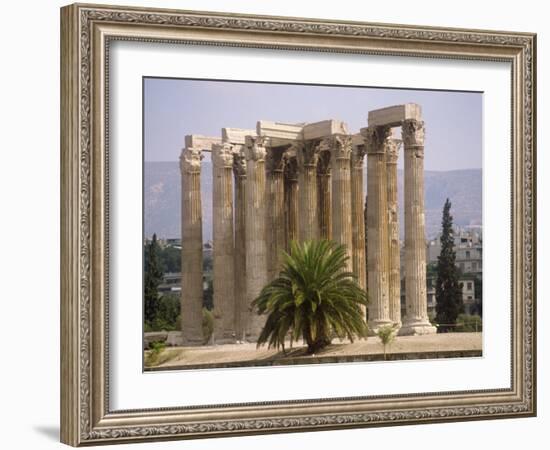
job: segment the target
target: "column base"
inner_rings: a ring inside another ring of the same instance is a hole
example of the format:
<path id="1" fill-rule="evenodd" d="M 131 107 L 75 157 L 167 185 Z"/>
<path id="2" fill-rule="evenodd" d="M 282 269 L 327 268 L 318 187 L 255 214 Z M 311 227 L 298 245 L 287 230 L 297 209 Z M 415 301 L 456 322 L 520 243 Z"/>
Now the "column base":
<path id="1" fill-rule="evenodd" d="M 398 333 L 398 335 L 403 336 L 426 335 L 433 334 L 437 333 L 437 328 L 428 321 L 419 321 L 409 322 L 405 321 Z"/>
<path id="2" fill-rule="evenodd" d="M 376 336 L 380 328 L 387 327 L 385 326 L 390 326 L 390 327 L 395 323 L 390 320 L 384 320 L 380 319 L 382 320 L 377 320 L 369 321 L 368 324 L 368 335 L 371 336 Z"/>
<path id="3" fill-rule="evenodd" d="M 196 335 L 187 335 L 187 337 L 184 333 L 182 336 L 182 345 L 191 347 L 192 346 L 200 346 L 205 345 L 203 336 L 202 335 L 202 331 L 200 336 Z"/>

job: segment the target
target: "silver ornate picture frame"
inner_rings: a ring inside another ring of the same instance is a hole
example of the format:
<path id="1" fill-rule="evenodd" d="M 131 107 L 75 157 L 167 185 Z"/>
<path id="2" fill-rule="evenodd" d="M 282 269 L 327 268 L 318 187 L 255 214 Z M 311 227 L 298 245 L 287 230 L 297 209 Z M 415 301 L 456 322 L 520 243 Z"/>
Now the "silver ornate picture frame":
<path id="1" fill-rule="evenodd" d="M 534 416 L 536 409 L 536 36 L 530 33 L 440 28 L 204 12 L 150 9 L 76 4 L 61 8 L 61 442 L 75 446 L 144 441 L 319 430 Z M 109 112 L 108 108 L 109 88 L 108 70 L 110 45 L 117 40 L 174 44 L 373 55 L 402 56 L 470 61 L 493 61 L 510 63 L 511 69 L 511 186 L 511 323 L 510 386 L 506 388 L 461 391 L 412 393 L 394 395 L 224 404 L 153 409 L 114 410 L 110 407 L 109 366 L 109 238 Z"/>

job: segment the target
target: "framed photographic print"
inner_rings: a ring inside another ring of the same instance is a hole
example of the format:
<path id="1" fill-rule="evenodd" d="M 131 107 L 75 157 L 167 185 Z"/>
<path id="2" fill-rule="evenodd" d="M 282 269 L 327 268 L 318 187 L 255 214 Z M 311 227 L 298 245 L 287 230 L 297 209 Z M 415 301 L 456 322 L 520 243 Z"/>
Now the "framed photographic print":
<path id="1" fill-rule="evenodd" d="M 61 441 L 71 445 L 98 444 L 528 416 L 536 415 L 535 282 L 536 35 L 528 33 L 455 29 L 76 4 L 61 9 L 62 314 Z"/>

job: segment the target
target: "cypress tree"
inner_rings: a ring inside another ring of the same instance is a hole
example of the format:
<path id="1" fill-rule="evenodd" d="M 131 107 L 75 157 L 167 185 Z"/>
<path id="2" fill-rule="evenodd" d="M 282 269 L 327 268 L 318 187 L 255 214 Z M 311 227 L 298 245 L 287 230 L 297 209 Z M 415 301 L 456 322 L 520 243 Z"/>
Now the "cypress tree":
<path id="1" fill-rule="evenodd" d="M 437 269 L 436 294 L 436 323 L 443 324 L 438 327 L 438 332 L 447 332 L 453 330 L 448 324 L 455 324 L 458 316 L 464 309 L 461 290 L 459 286 L 456 264 L 456 253 L 454 247 L 453 222 L 453 218 L 450 213 L 451 203 L 447 197 L 443 210 L 442 221 L 442 231 L 440 239 L 441 245 L 441 252 L 438 258 Z"/>
<path id="2" fill-rule="evenodd" d="M 163 273 L 161 269 L 159 257 L 160 248 L 159 247 L 156 234 L 154 234 L 150 243 L 146 248 L 144 262 L 144 270 L 145 274 L 144 281 L 144 319 L 145 323 L 152 325 L 157 313 L 159 305 L 159 300 L 158 287 L 162 280 Z"/>

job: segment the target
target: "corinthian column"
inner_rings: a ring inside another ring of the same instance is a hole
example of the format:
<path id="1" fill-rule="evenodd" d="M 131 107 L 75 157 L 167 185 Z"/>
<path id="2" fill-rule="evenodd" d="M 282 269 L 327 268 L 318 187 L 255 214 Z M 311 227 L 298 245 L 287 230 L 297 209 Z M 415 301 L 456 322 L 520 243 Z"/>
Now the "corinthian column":
<path id="1" fill-rule="evenodd" d="M 426 262 L 424 200 L 424 122 L 416 120 L 405 120 L 402 125 L 402 134 L 404 145 L 405 167 L 405 205 L 405 277 L 406 299 L 406 313 L 400 334 L 405 335 L 428 334 L 435 333 L 437 329 L 430 324 L 427 312 L 426 277 Z"/>
<path id="2" fill-rule="evenodd" d="M 285 204 L 284 193 L 284 178 L 283 169 L 284 165 L 283 156 L 285 148 L 276 147 L 268 149 L 265 163 L 266 171 L 266 192 L 267 196 L 266 201 L 266 214 L 268 270 L 268 279 L 272 280 L 278 275 L 280 266 L 281 254 L 285 247 L 285 221 L 284 208 Z"/>
<path id="3" fill-rule="evenodd" d="M 389 314 L 388 239 L 387 192 L 386 169 L 386 150 L 387 140 L 391 132 L 390 127 L 369 127 L 361 130 L 364 137 L 367 156 L 367 180 L 368 198 L 367 221 L 367 237 L 368 241 L 367 258 L 368 285 L 370 301 L 368 308 L 368 320 L 370 332 L 375 334 L 381 326 L 392 325 Z"/>
<path id="4" fill-rule="evenodd" d="M 299 230 L 299 240 L 302 242 L 308 240 L 314 240 L 319 238 L 319 232 L 317 214 L 317 165 L 319 153 L 319 141 L 307 141 L 297 150 L 297 154 L 299 185 L 299 209 L 300 213 Z"/>
<path id="5" fill-rule="evenodd" d="M 184 345 L 201 345 L 203 341 L 202 328 L 203 280 L 202 259 L 202 213 L 200 180 L 202 155 L 200 149 L 188 147 L 183 150 L 180 159 L 181 178 L 182 182 L 181 225 L 181 232 L 182 244 L 181 255 L 182 261 L 181 318 L 182 336 Z"/>
<path id="6" fill-rule="evenodd" d="M 235 291 L 234 295 L 235 309 L 235 332 L 238 340 L 244 340 L 246 322 L 249 312 L 248 312 L 246 292 L 246 236 L 245 232 L 246 222 L 246 163 L 244 149 L 241 147 L 233 156 L 233 170 L 235 182 L 234 201 L 234 261 Z"/>
<path id="7" fill-rule="evenodd" d="M 234 318 L 235 314 L 234 295 L 234 274 L 233 211 L 233 157 L 231 145 L 225 143 L 212 145 L 213 175 L 213 291 L 214 315 L 215 319 L 214 338 L 216 343 L 227 343 L 234 342 L 235 338 Z"/>
<path id="8" fill-rule="evenodd" d="M 285 206 L 285 247 L 287 251 L 290 251 L 290 242 L 298 240 L 299 214 L 298 206 L 299 204 L 298 179 L 298 174 L 297 161 L 295 152 L 287 151 L 285 154 L 284 177 L 285 187 L 284 186 Z"/>
<path id="9" fill-rule="evenodd" d="M 345 135 L 333 135 L 329 140 L 331 155 L 332 183 L 332 203 L 333 235 L 332 239 L 336 242 L 345 246 L 349 258 L 347 262 L 347 270 L 352 271 L 353 264 L 352 257 L 352 229 L 351 184 L 350 161 L 352 147 L 351 142 L 351 136 Z"/>
<path id="10" fill-rule="evenodd" d="M 387 143 L 386 163 L 387 177 L 388 217 L 389 222 L 388 226 L 389 234 L 389 294 L 390 318 L 397 328 L 401 327 L 401 305 L 400 296 L 401 292 L 400 283 L 400 258 L 399 235 L 398 204 L 397 167 L 398 154 L 401 141 L 394 139 L 389 139 Z"/>
<path id="11" fill-rule="evenodd" d="M 353 270 L 358 280 L 360 287 L 365 290 L 367 286 L 366 279 L 366 262 L 365 227 L 363 181 L 363 168 L 365 149 L 364 144 L 359 144 L 352 147 L 351 164 L 351 201 L 352 237 L 353 259 Z"/>
<path id="12" fill-rule="evenodd" d="M 246 199 L 247 206 L 246 217 L 246 266 L 247 270 L 246 277 L 247 306 L 249 310 L 246 328 L 246 338 L 251 341 L 257 340 L 265 322 L 265 317 L 260 316 L 251 308 L 251 304 L 268 281 L 267 262 L 265 195 L 265 163 L 266 151 L 263 137 L 246 136 L 245 155 L 247 163 L 247 176 Z"/>
<path id="13" fill-rule="evenodd" d="M 324 151 L 320 153 L 317 168 L 317 189 L 319 228 L 319 238 L 328 240 L 332 239 L 332 203 L 331 169 L 330 165 L 331 157 L 330 151 Z"/>

